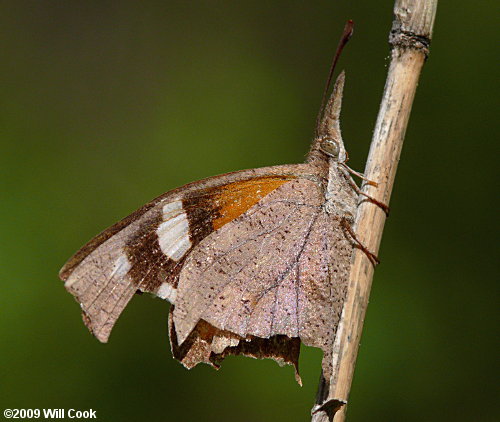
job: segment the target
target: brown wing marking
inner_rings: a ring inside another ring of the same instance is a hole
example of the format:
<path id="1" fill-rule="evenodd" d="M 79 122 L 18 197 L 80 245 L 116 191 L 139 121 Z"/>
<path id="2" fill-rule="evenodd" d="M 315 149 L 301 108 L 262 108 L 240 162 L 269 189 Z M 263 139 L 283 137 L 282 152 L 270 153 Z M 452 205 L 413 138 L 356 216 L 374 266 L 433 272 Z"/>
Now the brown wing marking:
<path id="1" fill-rule="evenodd" d="M 173 288 L 177 287 L 179 273 L 189 252 L 204 238 L 228 222 L 242 214 L 269 193 L 290 179 L 289 177 L 273 177 L 255 178 L 197 191 L 182 200 L 182 211 L 186 213 L 189 224 L 189 235 L 191 247 L 185 254 L 183 258 L 177 261 L 168 258 L 161 250 L 156 230 L 163 221 L 160 213 L 156 217 L 156 221 L 152 221 L 138 230 L 127 244 L 126 249 L 129 260 L 132 264 L 130 272 L 131 276 L 141 291 L 157 293 L 160 286 L 164 283 L 170 283 Z"/>
<path id="2" fill-rule="evenodd" d="M 218 370 L 224 358 L 230 355 L 242 355 L 261 359 L 266 358 L 273 359 L 282 364 L 294 365 L 296 381 L 302 386 L 298 368 L 298 362 L 300 350 L 300 339 L 279 335 L 267 339 L 251 336 L 243 338 L 231 332 L 218 329 L 201 319 L 185 341 L 180 346 L 177 340 L 175 328 L 173 324 L 173 313 L 176 305 L 170 307 L 169 320 L 169 331 L 172 354 L 177 359 L 189 370 L 200 363 L 206 363 Z"/>

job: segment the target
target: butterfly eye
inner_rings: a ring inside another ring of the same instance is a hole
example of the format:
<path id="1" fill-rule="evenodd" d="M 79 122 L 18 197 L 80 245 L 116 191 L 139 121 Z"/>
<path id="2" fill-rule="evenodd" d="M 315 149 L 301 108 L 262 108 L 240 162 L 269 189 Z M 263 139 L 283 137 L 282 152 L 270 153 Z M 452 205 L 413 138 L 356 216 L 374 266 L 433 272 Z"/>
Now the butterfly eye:
<path id="1" fill-rule="evenodd" d="M 328 155 L 337 158 L 339 155 L 340 150 L 338 142 L 332 139 L 326 138 L 321 141 L 320 146 L 321 150 Z"/>

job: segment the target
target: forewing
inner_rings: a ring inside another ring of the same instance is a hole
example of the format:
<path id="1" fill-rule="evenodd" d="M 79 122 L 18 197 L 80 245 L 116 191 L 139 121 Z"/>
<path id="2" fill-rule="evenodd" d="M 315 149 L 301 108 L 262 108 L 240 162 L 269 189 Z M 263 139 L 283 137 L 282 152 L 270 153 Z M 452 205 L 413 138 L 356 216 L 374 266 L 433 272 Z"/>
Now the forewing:
<path id="1" fill-rule="evenodd" d="M 224 226 L 284 183 L 294 178 L 296 171 L 300 171 L 301 166 L 277 166 L 222 175 L 191 184 L 162 195 L 94 238 L 71 258 L 61 270 L 60 275 L 67 289 L 81 305 L 85 324 L 100 341 L 107 341 L 112 328 L 121 313 L 136 291 L 151 292 L 175 304 L 178 277 L 186 258 L 196 245 L 208 235 Z"/>

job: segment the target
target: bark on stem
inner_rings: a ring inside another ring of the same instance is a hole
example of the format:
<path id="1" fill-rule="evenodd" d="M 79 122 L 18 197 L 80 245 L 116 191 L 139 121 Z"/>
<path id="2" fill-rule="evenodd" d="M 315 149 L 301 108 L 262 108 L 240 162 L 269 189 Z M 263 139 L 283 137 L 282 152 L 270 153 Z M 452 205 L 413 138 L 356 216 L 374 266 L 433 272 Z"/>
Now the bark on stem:
<path id="1" fill-rule="evenodd" d="M 396 0 L 394 8 L 394 20 L 389 39 L 392 48 L 391 61 L 381 104 L 366 166 L 365 174 L 368 179 L 378 182 L 378 188 L 364 184 L 362 191 L 387 205 L 389 202 L 406 129 L 420 73 L 428 54 L 437 4 L 437 0 Z M 328 421 L 341 422 L 345 420 L 346 406 L 353 375 L 361 334 L 373 276 L 373 267 L 363 251 L 356 250 L 353 259 L 347 296 L 334 343 L 333 365 L 334 373 L 330 380 L 321 378 L 315 405 L 312 411 L 312 422 L 324 422 Z M 378 252 L 386 216 L 380 208 L 360 197 L 355 226 L 357 237 L 370 251 Z"/>

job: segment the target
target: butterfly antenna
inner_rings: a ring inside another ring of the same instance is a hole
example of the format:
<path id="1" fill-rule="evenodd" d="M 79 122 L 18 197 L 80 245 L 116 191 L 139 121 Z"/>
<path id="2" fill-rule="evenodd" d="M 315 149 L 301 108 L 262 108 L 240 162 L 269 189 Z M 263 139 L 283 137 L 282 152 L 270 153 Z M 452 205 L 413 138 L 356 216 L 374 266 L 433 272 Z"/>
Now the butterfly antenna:
<path id="1" fill-rule="evenodd" d="M 316 126 L 316 136 L 319 136 L 319 130 L 321 119 L 323 115 L 328 94 L 331 84 L 333 78 L 333 74 L 337 63 L 341 53 L 344 47 L 352 36 L 354 27 L 354 23 L 352 20 L 348 20 L 344 28 L 343 33 L 337 47 L 335 55 L 330 68 L 322 99 L 321 106 L 317 117 Z"/>

